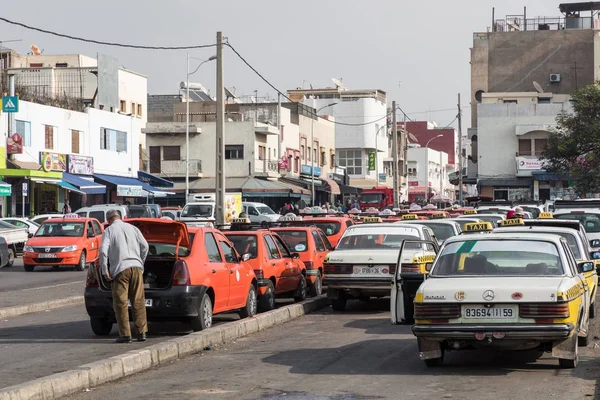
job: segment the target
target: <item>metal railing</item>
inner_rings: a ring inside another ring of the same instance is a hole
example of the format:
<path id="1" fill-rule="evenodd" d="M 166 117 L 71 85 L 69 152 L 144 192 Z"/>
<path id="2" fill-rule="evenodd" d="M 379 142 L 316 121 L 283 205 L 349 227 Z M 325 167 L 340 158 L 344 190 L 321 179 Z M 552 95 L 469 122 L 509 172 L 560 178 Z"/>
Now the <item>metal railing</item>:
<path id="1" fill-rule="evenodd" d="M 493 32 L 500 32 L 528 31 L 549 30 L 582 29 L 590 29 L 594 28 L 594 22 L 592 17 L 538 17 L 525 19 L 522 15 L 507 15 L 505 19 L 498 19 L 494 21 Z"/>
<path id="2" fill-rule="evenodd" d="M 185 176 L 186 172 L 186 160 L 162 160 L 158 163 L 154 161 L 144 160 L 143 165 L 144 171 L 155 174 L 163 174 L 167 176 Z M 197 159 L 189 159 L 189 175 L 197 175 L 202 173 L 202 161 Z"/>
<path id="3" fill-rule="evenodd" d="M 262 159 L 258 159 L 256 160 L 255 161 L 255 172 L 260 173 L 276 172 L 275 173 L 279 172 L 278 165 L 278 161 Z"/>

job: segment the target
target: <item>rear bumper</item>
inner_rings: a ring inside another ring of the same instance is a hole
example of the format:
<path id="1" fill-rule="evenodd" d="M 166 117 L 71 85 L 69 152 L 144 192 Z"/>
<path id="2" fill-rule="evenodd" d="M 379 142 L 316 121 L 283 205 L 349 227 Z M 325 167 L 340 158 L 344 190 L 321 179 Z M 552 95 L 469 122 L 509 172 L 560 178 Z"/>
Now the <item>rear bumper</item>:
<path id="1" fill-rule="evenodd" d="M 390 276 L 384 278 L 378 277 L 352 277 L 352 275 L 342 276 L 344 275 L 331 275 L 327 274 L 327 284 L 328 288 L 337 289 L 363 289 L 371 291 L 376 290 L 385 292 L 385 295 L 389 295 L 391 291 L 392 277 Z"/>
<path id="2" fill-rule="evenodd" d="M 197 316 L 200 302 L 207 289 L 205 286 L 179 286 L 164 290 L 145 290 L 145 299 L 152 299 L 152 306 L 146 307 L 147 317 L 148 321 L 159 321 L 180 320 Z M 114 313 L 111 292 L 94 288 L 86 288 L 84 295 L 86 311 L 90 317 L 108 318 L 114 320 Z"/>
<path id="3" fill-rule="evenodd" d="M 414 336 L 430 339 L 443 339 L 447 340 L 462 339 L 469 339 L 476 340 L 474 336 L 476 332 L 484 332 L 486 336 L 490 336 L 495 332 L 501 332 L 505 334 L 504 339 L 521 339 L 544 340 L 556 340 L 569 338 L 575 327 L 571 324 L 557 324 L 539 325 L 535 324 L 513 325 L 463 325 L 454 324 L 450 325 L 414 325 L 412 329 Z"/>

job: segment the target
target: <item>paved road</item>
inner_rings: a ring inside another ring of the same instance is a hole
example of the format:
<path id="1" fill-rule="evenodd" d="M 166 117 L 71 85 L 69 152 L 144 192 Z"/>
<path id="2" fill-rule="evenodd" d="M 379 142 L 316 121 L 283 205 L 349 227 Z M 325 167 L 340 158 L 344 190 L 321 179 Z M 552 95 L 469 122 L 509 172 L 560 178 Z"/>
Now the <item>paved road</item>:
<path id="1" fill-rule="evenodd" d="M 593 344 L 582 350 L 580 365 L 576 370 L 558 370 L 556 361 L 546 356 L 536 360 L 536 354 L 530 352 L 501 354 L 476 351 L 449 354 L 446 366 L 429 370 L 418 358 L 416 342 L 408 326 L 391 326 L 386 300 L 370 303 L 352 303 L 348 312 L 336 315 L 328 308 L 278 327 L 270 329 L 175 363 L 70 397 L 71 400 L 139 399 L 147 398 L 177 400 L 183 399 L 354 400 L 379 399 L 457 399 L 474 400 L 514 398 L 531 400 L 556 398 L 593 399 L 600 363 L 597 358 L 600 353 Z M 594 322 L 594 332 L 598 332 L 598 322 Z"/>
<path id="2" fill-rule="evenodd" d="M 151 324 L 148 342 L 143 343 L 121 344 L 113 343 L 118 334 L 116 324 L 110 337 L 98 337 L 93 334 L 89 325 L 89 318 L 83 306 L 75 306 L 48 311 L 43 313 L 29 314 L 5 320 L 0 320 L 0 378 L 0 388 L 6 387 L 51 374 L 61 372 L 89 363 L 124 353 L 130 350 L 142 348 L 190 332 L 190 326 L 181 323 Z M 215 324 L 237 320 L 237 314 L 215 315 Z M 279 305 L 291 304 L 288 299 L 278 301 Z"/>
<path id="3" fill-rule="evenodd" d="M 50 286 L 65 283 L 80 282 L 84 283 L 87 271 L 75 271 L 74 268 L 62 268 L 54 270 L 52 267 L 45 266 L 41 267 L 36 267 L 33 272 L 24 272 L 22 258 L 18 257 L 15 261 L 13 267 L 0 268 L 0 292 L 19 290 L 29 288 Z"/>

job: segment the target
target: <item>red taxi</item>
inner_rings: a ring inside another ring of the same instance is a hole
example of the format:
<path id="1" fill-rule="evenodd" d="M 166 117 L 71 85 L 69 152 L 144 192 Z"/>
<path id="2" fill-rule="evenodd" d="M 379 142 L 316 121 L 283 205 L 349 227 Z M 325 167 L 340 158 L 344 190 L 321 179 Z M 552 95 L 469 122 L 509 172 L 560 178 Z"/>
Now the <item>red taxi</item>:
<path id="1" fill-rule="evenodd" d="M 314 226 L 321 229 L 327 237 L 332 247 L 336 246 L 348 227 L 356 224 L 355 220 L 349 216 L 341 216 L 334 214 L 327 215 L 315 214 L 302 214 L 303 220 L 285 221 L 281 222 L 281 226 Z"/>
<path id="2" fill-rule="evenodd" d="M 27 241 L 23 249 L 23 262 L 25 271 L 33 271 L 36 266 L 73 267 L 82 272 L 89 264 L 97 262 L 103 232 L 103 228 L 96 218 L 81 218 L 76 214 L 68 214 L 61 218 L 49 219 L 43 222 L 34 236 Z"/>

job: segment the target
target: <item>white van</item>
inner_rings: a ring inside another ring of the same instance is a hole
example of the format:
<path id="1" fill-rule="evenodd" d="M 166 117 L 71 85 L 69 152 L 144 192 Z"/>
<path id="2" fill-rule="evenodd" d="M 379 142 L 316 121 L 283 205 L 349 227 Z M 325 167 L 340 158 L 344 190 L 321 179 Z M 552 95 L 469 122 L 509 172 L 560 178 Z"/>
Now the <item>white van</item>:
<path id="1" fill-rule="evenodd" d="M 273 222 L 278 221 L 281 216 L 275 212 L 268 206 L 266 204 L 254 202 L 243 202 L 242 205 L 243 210 L 246 214 L 252 223 Z"/>
<path id="2" fill-rule="evenodd" d="M 94 205 L 90 207 L 84 207 L 79 209 L 74 213 L 83 218 L 96 218 L 99 222 L 103 224 L 107 222 L 106 213 L 110 210 L 114 209 L 118 212 L 122 219 L 125 219 L 129 217 L 129 211 L 127 206 L 115 204 L 103 204 L 99 205 Z"/>

